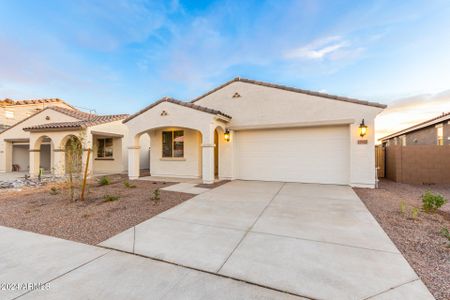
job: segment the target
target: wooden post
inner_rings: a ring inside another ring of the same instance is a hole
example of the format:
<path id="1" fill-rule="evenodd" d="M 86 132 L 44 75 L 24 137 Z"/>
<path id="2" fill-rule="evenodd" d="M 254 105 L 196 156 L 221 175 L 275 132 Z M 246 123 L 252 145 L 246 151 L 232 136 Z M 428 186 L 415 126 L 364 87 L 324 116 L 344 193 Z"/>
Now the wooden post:
<path id="1" fill-rule="evenodd" d="M 91 150 L 92 149 L 88 148 L 87 153 L 87 160 L 86 162 L 84 174 L 82 186 L 82 190 L 80 198 L 81 201 L 84 201 L 84 196 L 86 184 L 88 171 L 89 166 L 90 154 Z"/>

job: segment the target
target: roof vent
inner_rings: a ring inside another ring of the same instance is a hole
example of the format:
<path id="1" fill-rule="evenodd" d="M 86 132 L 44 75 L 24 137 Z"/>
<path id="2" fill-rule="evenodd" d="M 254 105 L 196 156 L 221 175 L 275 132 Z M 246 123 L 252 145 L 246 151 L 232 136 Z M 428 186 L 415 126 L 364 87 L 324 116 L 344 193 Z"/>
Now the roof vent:
<path id="1" fill-rule="evenodd" d="M 234 92 L 236 93 L 231 97 L 234 98 L 240 98 L 241 96 L 238 92 Z"/>

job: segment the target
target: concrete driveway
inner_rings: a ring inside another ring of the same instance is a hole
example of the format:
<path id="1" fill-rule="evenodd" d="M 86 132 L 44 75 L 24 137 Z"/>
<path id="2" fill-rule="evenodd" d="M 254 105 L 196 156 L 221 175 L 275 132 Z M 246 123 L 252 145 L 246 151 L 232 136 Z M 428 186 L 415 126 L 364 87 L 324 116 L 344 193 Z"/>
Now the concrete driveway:
<path id="1" fill-rule="evenodd" d="M 305 297 L 316 299 L 392 299 L 400 295 L 404 299 L 434 299 L 415 273 L 351 188 L 344 186 L 250 181 L 234 181 L 197 196 L 100 244 L 102 246 L 173 263 L 193 269 L 205 271 Z"/>

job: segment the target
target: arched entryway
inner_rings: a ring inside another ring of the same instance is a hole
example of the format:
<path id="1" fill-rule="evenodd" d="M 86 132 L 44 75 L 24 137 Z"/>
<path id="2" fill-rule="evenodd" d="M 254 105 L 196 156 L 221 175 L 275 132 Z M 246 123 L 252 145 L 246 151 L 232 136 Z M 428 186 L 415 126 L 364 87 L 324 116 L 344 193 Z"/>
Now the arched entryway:
<path id="1" fill-rule="evenodd" d="M 74 174 L 81 173 L 82 169 L 82 150 L 83 152 L 81 141 L 76 136 L 72 135 L 67 137 L 64 141 L 65 163 L 65 174 Z"/>

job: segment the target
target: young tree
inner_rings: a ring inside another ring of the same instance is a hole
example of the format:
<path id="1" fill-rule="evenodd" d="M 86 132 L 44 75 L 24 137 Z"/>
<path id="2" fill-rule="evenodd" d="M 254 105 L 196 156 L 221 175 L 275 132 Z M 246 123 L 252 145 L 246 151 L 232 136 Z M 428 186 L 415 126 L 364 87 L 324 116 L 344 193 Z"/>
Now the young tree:
<path id="1" fill-rule="evenodd" d="M 68 184 L 70 200 L 73 201 L 78 197 L 82 176 L 82 162 L 83 146 L 84 136 L 82 131 L 78 136 L 70 136 L 65 145 L 65 170 L 67 177 L 67 184 Z"/>

